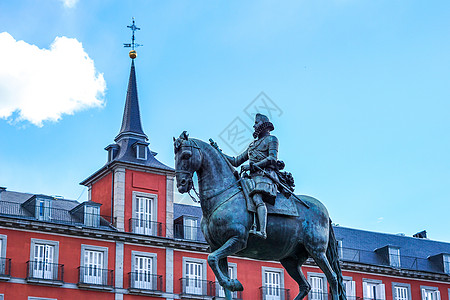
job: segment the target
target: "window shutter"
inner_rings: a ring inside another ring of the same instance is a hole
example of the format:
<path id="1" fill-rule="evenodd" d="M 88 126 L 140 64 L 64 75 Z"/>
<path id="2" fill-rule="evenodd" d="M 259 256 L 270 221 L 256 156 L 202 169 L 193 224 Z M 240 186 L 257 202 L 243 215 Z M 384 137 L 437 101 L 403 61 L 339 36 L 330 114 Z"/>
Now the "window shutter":
<path id="1" fill-rule="evenodd" d="M 367 292 L 367 287 L 368 289 L 367 284 L 367 282 L 363 282 L 363 297 L 366 299 L 368 297 Z"/>
<path id="2" fill-rule="evenodd" d="M 436 300 L 440 300 L 441 299 L 440 295 L 440 291 L 438 290 L 436 291 L 435 292 Z"/>
<path id="3" fill-rule="evenodd" d="M 376 288 L 377 292 L 377 299 L 385 300 L 385 285 L 383 284 L 378 284 Z"/>
<path id="4" fill-rule="evenodd" d="M 426 300 L 426 290 L 422 288 L 421 291 L 422 296 L 422 300 Z"/>
<path id="5" fill-rule="evenodd" d="M 349 287 L 350 289 L 348 294 L 346 295 L 353 297 L 357 296 L 356 295 L 356 288 L 355 281 L 349 281 Z"/>

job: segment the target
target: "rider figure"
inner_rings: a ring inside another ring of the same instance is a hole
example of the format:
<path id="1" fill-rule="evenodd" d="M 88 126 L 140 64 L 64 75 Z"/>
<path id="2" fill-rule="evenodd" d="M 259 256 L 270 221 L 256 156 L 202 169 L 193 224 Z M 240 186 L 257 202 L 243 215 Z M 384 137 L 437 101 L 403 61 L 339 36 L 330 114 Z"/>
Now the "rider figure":
<path id="1" fill-rule="evenodd" d="M 274 126 L 269 120 L 267 116 L 258 113 L 255 117 L 254 131 L 253 136 L 255 140 L 251 142 L 246 151 L 236 157 L 226 156 L 233 166 L 237 167 L 249 159 L 249 165 L 242 166 L 242 171 L 250 171 L 250 176 L 254 182 L 254 187 L 249 193 L 256 207 L 256 211 L 260 227 L 259 231 L 252 230 L 249 232 L 262 238 L 266 239 L 267 209 L 264 202 L 273 204 L 277 195 L 277 186 L 275 182 L 264 174 L 263 170 L 273 178 L 278 178 L 275 170 L 277 166 L 278 144 L 278 140 L 275 136 L 270 135 L 270 131 L 274 130 Z"/>

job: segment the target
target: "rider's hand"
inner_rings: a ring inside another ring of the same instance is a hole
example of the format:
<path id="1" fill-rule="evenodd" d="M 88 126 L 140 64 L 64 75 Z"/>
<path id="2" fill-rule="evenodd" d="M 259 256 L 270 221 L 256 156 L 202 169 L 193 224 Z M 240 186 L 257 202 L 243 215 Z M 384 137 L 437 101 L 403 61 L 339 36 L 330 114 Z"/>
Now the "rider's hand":
<path id="1" fill-rule="evenodd" d="M 249 166 L 249 170 L 252 172 L 254 172 L 256 170 L 255 165 L 255 164 L 256 163 L 250 162 Z"/>

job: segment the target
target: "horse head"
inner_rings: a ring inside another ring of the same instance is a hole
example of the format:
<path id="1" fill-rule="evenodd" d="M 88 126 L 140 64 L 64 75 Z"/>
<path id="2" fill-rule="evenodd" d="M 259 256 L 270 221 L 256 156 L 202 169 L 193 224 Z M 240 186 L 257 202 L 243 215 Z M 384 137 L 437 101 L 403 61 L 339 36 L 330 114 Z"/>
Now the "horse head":
<path id="1" fill-rule="evenodd" d="M 189 138 L 187 132 L 183 130 L 183 132 L 178 139 L 173 138 L 174 142 L 175 162 L 176 178 L 177 184 L 177 188 L 180 193 L 185 193 L 190 191 L 193 187 L 193 179 L 192 179 L 194 172 L 198 171 L 202 163 L 201 151 L 195 140 Z"/>

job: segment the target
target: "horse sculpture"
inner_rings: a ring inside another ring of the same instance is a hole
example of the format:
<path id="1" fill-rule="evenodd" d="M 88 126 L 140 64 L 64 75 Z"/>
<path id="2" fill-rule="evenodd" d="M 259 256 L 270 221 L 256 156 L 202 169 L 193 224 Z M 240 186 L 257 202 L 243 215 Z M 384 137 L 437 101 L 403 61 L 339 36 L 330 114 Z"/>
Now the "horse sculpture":
<path id="1" fill-rule="evenodd" d="M 346 300 L 341 271 L 338 259 L 337 243 L 328 213 L 324 205 L 316 199 L 308 196 L 298 196 L 307 204 L 309 208 L 294 200 L 299 213 L 299 217 L 290 217 L 272 214 L 268 216 L 267 231 L 268 235 L 267 239 L 261 239 L 248 233 L 253 223 L 253 214 L 248 212 L 245 197 L 233 172 L 220 152 L 209 144 L 197 139 L 190 138 L 184 131 L 180 138 L 174 140 L 176 176 L 178 192 L 183 193 L 189 192 L 193 187 L 193 174 L 197 171 L 199 191 L 199 197 L 203 215 L 201 223 L 201 229 L 211 249 L 211 253 L 208 257 L 208 263 L 217 278 L 218 282 L 225 289 L 226 300 L 231 300 L 231 291 L 243 291 L 243 286 L 238 280 L 229 278 L 227 257 L 233 255 L 262 260 L 275 260 L 281 263 L 288 273 L 299 284 L 299 293 L 294 300 L 301 300 L 308 294 L 311 288 L 301 270 L 301 266 L 311 256 L 326 276 L 333 300 Z"/>

